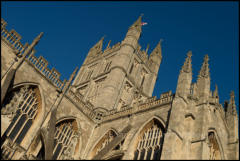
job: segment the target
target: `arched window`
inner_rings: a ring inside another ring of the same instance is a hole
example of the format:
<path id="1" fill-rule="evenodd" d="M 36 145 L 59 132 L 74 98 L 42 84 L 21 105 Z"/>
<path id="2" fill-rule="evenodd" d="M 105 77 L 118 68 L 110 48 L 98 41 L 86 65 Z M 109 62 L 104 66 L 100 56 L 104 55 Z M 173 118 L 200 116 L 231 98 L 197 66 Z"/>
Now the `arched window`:
<path id="1" fill-rule="evenodd" d="M 161 124 L 158 120 L 154 119 L 151 121 L 142 129 L 138 138 L 138 141 L 136 149 L 134 153 L 134 160 L 159 160 L 161 155 L 162 142 L 163 134 L 163 128 Z"/>
<path id="2" fill-rule="evenodd" d="M 216 138 L 214 132 L 210 132 L 208 133 L 209 147 L 209 159 L 212 160 L 220 160 L 221 158 L 221 156 L 219 146 Z"/>
<path id="3" fill-rule="evenodd" d="M 91 154 L 92 159 L 94 156 L 95 156 L 107 145 L 117 136 L 116 132 L 112 131 L 114 130 L 109 130 L 102 138 L 94 148 Z"/>
<path id="4" fill-rule="evenodd" d="M 7 129 L 6 130 L 2 138 L 2 155 L 3 157 L 6 150 L 5 149 L 5 145 L 10 143 L 12 146 L 15 142 L 18 145 L 20 145 L 33 123 L 35 119 L 37 114 L 40 112 L 41 108 L 41 98 L 39 90 L 36 86 L 30 86 L 28 85 L 14 90 L 7 94 L 6 98 L 3 103 L 1 111 L 1 115 L 5 115 L 11 118 L 11 122 Z"/>
<path id="5" fill-rule="evenodd" d="M 11 123 L 5 132 L 5 136 L 11 139 L 11 141 L 20 144 L 29 129 L 30 128 L 37 113 L 39 105 L 40 100 L 41 102 L 39 90 L 37 88 L 28 86 L 25 86 L 19 90 L 14 91 L 9 94 L 6 98 L 8 99 L 3 103 L 2 114 L 10 115 L 13 114 L 14 116 Z"/>
<path id="6" fill-rule="evenodd" d="M 77 124 L 75 120 L 65 120 L 63 121 L 62 121 L 56 125 L 56 128 L 54 140 L 54 144 L 53 157 L 54 160 L 59 159 L 72 159 L 73 154 L 74 156 L 76 146 L 78 143 L 78 139 Z"/>

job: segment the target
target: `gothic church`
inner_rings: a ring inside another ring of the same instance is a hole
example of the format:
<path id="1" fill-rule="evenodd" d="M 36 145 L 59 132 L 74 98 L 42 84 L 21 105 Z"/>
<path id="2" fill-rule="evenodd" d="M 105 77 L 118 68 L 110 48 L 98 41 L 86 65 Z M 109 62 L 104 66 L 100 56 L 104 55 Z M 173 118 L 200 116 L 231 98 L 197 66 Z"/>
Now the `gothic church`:
<path id="1" fill-rule="evenodd" d="M 26 160 L 30 159 L 37 160 L 53 159 L 58 160 L 127 160 L 194 159 L 227 159 L 239 160 L 238 119 L 233 90 L 230 94 L 229 101 L 223 105 L 219 103 L 218 89 L 216 85 L 214 92 L 210 90 L 210 77 L 208 59 L 208 55 L 205 56 L 196 82 L 192 82 L 192 68 L 191 51 L 188 52 L 179 74 L 176 84 L 176 92 L 167 91 L 161 94 L 159 99 L 152 95 L 163 56 L 160 41 L 150 54 L 142 50 L 138 42 L 142 31 L 141 15 L 129 28 L 124 39 L 113 46 L 107 45 L 106 49 L 102 49 L 103 38 L 92 47 L 80 69 L 76 68 L 68 80 L 60 81 L 60 74 L 55 68 L 49 69 L 47 60 L 42 57 L 36 57 L 34 48 L 39 42 L 44 33 L 40 33 L 30 44 L 21 44 L 21 36 L 14 30 L 6 30 L 7 22 L 1 18 L 1 144 L 2 158 L 7 160 L 18 159 Z"/>

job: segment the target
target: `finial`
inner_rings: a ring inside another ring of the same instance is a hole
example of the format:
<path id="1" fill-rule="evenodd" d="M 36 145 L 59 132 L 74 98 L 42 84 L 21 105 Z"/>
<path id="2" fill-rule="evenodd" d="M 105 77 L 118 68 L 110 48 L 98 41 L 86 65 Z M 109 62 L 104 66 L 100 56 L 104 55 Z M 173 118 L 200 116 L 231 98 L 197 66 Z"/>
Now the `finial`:
<path id="1" fill-rule="evenodd" d="M 235 98 L 234 91 L 233 92 L 232 90 L 230 94 L 231 98 Z"/>
<path id="2" fill-rule="evenodd" d="M 99 40 L 105 40 L 103 39 L 107 36 L 106 35 L 102 36 L 103 37 Z"/>
<path id="3" fill-rule="evenodd" d="M 187 54 L 187 55 L 190 59 L 192 55 L 192 51 L 190 49 Z"/>
<path id="4" fill-rule="evenodd" d="M 143 17 L 144 15 L 142 12 L 140 16 Z"/>
<path id="5" fill-rule="evenodd" d="M 161 39 L 159 40 L 159 44 L 160 44 L 165 40 Z"/>
<path id="6" fill-rule="evenodd" d="M 209 61 L 209 58 L 207 54 L 206 54 L 204 58 L 204 60 L 205 62 Z"/>
<path id="7" fill-rule="evenodd" d="M 34 40 L 33 42 L 38 43 L 42 36 L 43 36 L 43 32 L 41 32 Z"/>

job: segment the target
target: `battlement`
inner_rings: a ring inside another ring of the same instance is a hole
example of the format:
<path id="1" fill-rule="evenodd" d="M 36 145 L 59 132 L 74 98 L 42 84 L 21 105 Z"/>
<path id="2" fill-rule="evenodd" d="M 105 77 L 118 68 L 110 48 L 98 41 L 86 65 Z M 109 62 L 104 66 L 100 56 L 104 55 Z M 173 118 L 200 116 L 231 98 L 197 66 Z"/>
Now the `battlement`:
<path id="1" fill-rule="evenodd" d="M 63 87 L 66 81 L 66 79 L 63 81 L 60 80 L 60 76 L 61 74 L 54 68 L 51 69 L 51 70 L 47 67 L 48 63 L 48 61 L 41 56 L 38 58 L 34 55 L 36 51 L 37 50 L 33 49 L 30 55 L 25 60 L 28 62 L 36 69 L 48 80 L 56 87 L 60 89 L 63 89 Z M 24 46 L 20 41 L 21 39 L 22 38 L 20 34 L 19 34 L 13 29 L 10 31 L 9 32 L 6 28 L 7 24 L 8 23 L 3 20 L 5 19 L 1 19 L 1 40 L 2 40 L 8 44 L 15 52 L 15 53 L 18 58 L 22 57 L 23 54 L 26 49 L 28 48 L 29 44 L 27 43 L 26 42 Z"/>

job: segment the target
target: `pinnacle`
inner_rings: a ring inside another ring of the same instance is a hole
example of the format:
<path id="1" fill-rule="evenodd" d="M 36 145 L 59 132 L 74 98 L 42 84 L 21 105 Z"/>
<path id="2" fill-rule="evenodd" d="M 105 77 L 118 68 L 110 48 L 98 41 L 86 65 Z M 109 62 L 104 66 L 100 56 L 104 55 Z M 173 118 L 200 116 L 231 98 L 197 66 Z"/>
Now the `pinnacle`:
<path id="1" fill-rule="evenodd" d="M 218 96 L 218 88 L 217 84 L 215 84 L 215 88 L 213 96 L 216 97 Z"/>
<path id="2" fill-rule="evenodd" d="M 157 45 L 153 51 L 152 50 L 151 56 L 153 54 L 157 54 L 161 56 L 162 56 L 161 44 L 162 40 L 161 38 L 159 42 Z"/>
<path id="3" fill-rule="evenodd" d="M 141 26 L 142 20 L 142 15 L 143 17 L 142 13 L 139 17 L 134 23 L 131 27 Z"/>
<path id="4" fill-rule="evenodd" d="M 192 53 L 191 49 L 190 51 L 188 51 L 187 55 L 190 59 L 192 55 Z"/>
<path id="5" fill-rule="evenodd" d="M 230 104 L 235 105 L 235 98 L 234 91 L 231 91 L 230 96 Z"/>
<path id="6" fill-rule="evenodd" d="M 235 95 L 234 97 L 234 91 L 231 91 L 230 95 L 232 99 L 232 96 L 234 99 Z"/>
<path id="7" fill-rule="evenodd" d="M 228 111 L 234 115 L 236 114 L 236 109 L 235 98 L 234 91 L 231 91 L 230 96 L 229 107 L 228 107 L 230 111 Z"/>
<path id="8" fill-rule="evenodd" d="M 208 55 L 205 55 L 204 60 L 204 61 L 201 68 L 199 73 L 199 77 L 205 77 L 205 78 L 209 77 L 209 64 L 208 63 L 209 59 Z"/>
<path id="9" fill-rule="evenodd" d="M 185 72 L 188 73 L 192 71 L 192 67 L 191 62 L 192 51 L 189 51 L 187 54 L 187 58 L 186 58 L 183 66 L 182 67 L 181 72 Z"/>

